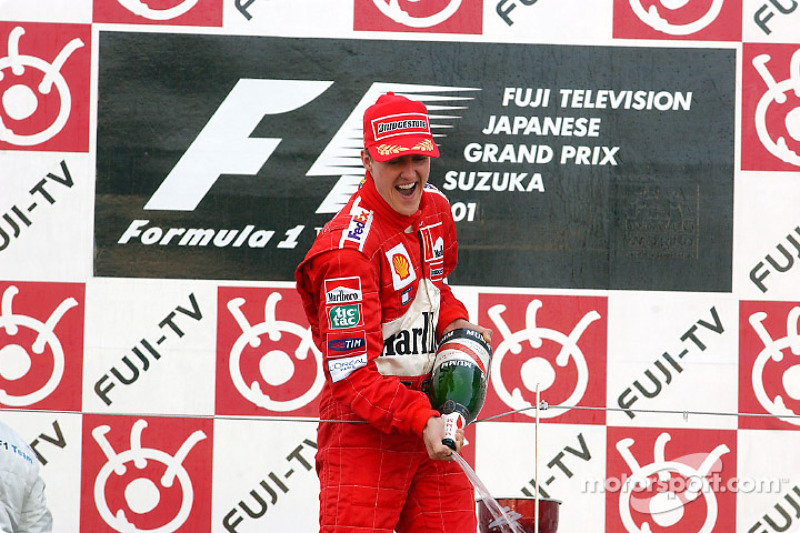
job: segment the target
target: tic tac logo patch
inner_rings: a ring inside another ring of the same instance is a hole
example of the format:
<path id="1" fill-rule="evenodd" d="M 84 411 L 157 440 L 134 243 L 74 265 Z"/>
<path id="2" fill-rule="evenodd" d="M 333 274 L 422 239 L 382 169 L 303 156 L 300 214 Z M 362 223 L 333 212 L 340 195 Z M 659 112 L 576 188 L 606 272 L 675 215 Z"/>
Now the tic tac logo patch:
<path id="1" fill-rule="evenodd" d="M 338 304 L 361 301 L 362 300 L 361 281 L 359 277 L 348 277 L 346 278 L 336 278 L 324 280 L 325 300 L 326 305 L 331 304 Z"/>
<path id="2" fill-rule="evenodd" d="M 742 75 L 742 135 L 741 162 L 743 170 L 796 171 L 800 169 L 800 49 L 797 45 L 766 45 L 746 43 L 743 48 Z"/>
<path id="3" fill-rule="evenodd" d="M 221 0 L 94 0 L 94 22 L 137 24 L 159 24 L 222 27 L 222 20 L 223 6 Z"/>
<path id="4" fill-rule="evenodd" d="M 423 2 L 416 0 L 355 0 L 354 27 L 355 31 L 385 31 L 455 33 L 468 34 L 478 34 L 482 33 L 483 7 L 483 0 L 427 0 Z"/>
<path id="5" fill-rule="evenodd" d="M 363 319 L 362 306 L 359 302 L 358 304 L 342 305 L 338 305 L 328 308 L 329 326 L 330 329 L 348 329 L 357 327 L 363 325 Z"/>
<path id="6" fill-rule="evenodd" d="M 653 39 L 681 39 L 704 40 L 735 41 L 741 40 L 742 28 L 742 3 L 729 0 L 614 0 L 614 21 L 613 38 Z"/>
<path id="7" fill-rule="evenodd" d="M 72 24 L 0 23 L 0 55 L 5 47 L 6 56 L 0 57 L 0 150 L 30 150 L 76 152 L 88 152 L 89 128 L 91 33 L 90 26 Z"/>
<path id="8" fill-rule="evenodd" d="M 404 288 L 411 284 L 416 278 L 416 274 L 410 259 L 410 256 L 402 242 L 386 252 L 385 254 L 389 264 L 393 282 L 393 286 L 396 291 Z"/>
<path id="9" fill-rule="evenodd" d="M 360 331 L 343 333 L 327 333 L 327 349 L 329 358 L 336 358 L 354 354 L 366 352 L 366 335 L 364 331 Z"/>
<path id="10" fill-rule="evenodd" d="M 430 265 L 430 280 L 437 281 L 443 279 L 444 275 L 444 264 L 442 260 L 437 262 L 432 262 Z"/>

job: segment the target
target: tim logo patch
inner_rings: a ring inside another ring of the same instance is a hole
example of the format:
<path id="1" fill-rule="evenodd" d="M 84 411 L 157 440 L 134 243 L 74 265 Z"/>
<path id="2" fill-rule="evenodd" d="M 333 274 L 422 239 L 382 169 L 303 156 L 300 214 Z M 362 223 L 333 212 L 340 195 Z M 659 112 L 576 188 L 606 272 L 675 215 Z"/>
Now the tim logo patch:
<path id="1" fill-rule="evenodd" d="M 162 24 L 195 26 L 222 27 L 222 0 L 94 0 L 94 22 L 137 24 Z"/>
<path id="2" fill-rule="evenodd" d="M 743 48 L 742 75 L 742 136 L 741 158 L 742 170 L 800 171 L 800 45 L 777 45 L 745 44 Z"/>
<path id="3" fill-rule="evenodd" d="M 354 27 L 355 31 L 431 32 L 436 33 L 480 34 L 482 30 L 483 0 L 355 0 Z"/>
<path id="4" fill-rule="evenodd" d="M 614 19 L 613 38 L 651 39 L 668 39 L 735 41 L 741 40 L 742 30 L 742 2 L 731 0 L 614 0 Z"/>
<path id="5" fill-rule="evenodd" d="M 89 25 L 66 24 L 11 23 L 0 23 L 0 150 L 26 150 L 72 152 L 87 152 L 89 143 L 89 123 L 91 32 Z"/>

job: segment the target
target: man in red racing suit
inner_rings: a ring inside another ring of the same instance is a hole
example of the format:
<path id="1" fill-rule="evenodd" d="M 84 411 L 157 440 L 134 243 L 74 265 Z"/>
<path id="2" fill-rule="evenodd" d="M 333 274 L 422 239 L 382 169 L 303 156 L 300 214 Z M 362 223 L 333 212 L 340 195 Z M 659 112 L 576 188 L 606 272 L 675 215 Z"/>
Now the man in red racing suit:
<path id="1" fill-rule="evenodd" d="M 490 336 L 491 332 L 467 321 L 468 314 L 444 280 L 456 266 L 457 248 L 454 224 L 447 199 L 433 186 L 427 184 L 431 158 L 439 155 L 432 140 L 425 106 L 388 92 L 366 111 L 364 118 L 365 147 L 361 158 L 367 171 L 364 182 L 347 204 L 322 230 L 295 275 L 315 343 L 322 353 L 326 380 L 320 402 L 317 466 L 320 483 L 320 524 L 322 533 L 406 533 L 415 532 L 472 533 L 476 531 L 474 490 L 462 470 L 450 459 L 451 450 L 442 444 L 442 422 L 422 388 L 431 371 L 439 337 L 454 327 L 470 327 Z"/>

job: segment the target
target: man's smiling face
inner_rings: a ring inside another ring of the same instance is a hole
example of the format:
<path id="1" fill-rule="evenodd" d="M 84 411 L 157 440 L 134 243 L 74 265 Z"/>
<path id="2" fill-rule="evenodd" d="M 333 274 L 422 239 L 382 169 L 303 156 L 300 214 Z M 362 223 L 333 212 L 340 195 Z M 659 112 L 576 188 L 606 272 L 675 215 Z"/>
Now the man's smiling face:
<path id="1" fill-rule="evenodd" d="M 427 182 L 430 172 L 430 157 L 421 155 L 409 155 L 397 157 L 384 162 L 379 162 L 370 158 L 367 152 L 363 150 L 361 155 L 364 166 L 372 176 L 377 190 L 381 197 L 398 213 L 408 216 L 413 215 L 419 208 L 422 196 L 423 188 Z"/>

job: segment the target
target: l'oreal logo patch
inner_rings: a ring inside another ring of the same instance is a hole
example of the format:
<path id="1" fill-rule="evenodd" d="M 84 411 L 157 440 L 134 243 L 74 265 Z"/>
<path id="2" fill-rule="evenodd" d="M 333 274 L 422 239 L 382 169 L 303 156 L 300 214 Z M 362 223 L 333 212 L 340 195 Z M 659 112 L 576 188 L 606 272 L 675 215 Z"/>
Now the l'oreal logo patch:
<path id="1" fill-rule="evenodd" d="M 328 361 L 328 369 L 331 377 L 331 381 L 335 383 L 346 378 L 354 371 L 367 366 L 368 360 L 368 355 L 365 353 L 350 357 L 331 360 Z"/>
<path id="2" fill-rule="evenodd" d="M 393 282 L 393 289 L 399 290 L 409 286 L 416 278 L 416 274 L 411 263 L 410 255 L 402 243 L 401 243 L 386 252 L 386 257 L 389 263 Z"/>
<path id="3" fill-rule="evenodd" d="M 360 277 L 348 277 L 346 278 L 337 278 L 324 280 L 325 299 L 325 304 L 336 304 L 362 301 L 361 282 Z"/>

